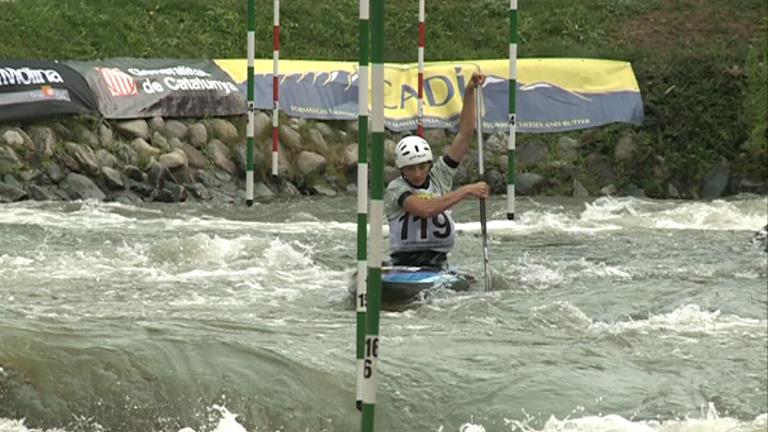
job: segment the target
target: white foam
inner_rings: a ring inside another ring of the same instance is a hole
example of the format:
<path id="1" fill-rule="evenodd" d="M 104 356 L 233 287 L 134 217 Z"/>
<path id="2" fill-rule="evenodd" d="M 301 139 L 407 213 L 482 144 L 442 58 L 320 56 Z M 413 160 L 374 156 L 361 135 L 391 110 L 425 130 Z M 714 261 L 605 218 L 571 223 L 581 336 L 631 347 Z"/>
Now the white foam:
<path id="1" fill-rule="evenodd" d="M 723 315 L 719 310 L 713 311 L 702 310 L 700 306 L 693 304 L 688 304 L 679 307 L 671 312 L 662 314 L 652 315 L 647 319 L 643 320 L 618 322 L 609 324 L 598 322 L 592 324 L 592 329 L 611 332 L 615 334 L 627 331 L 635 331 L 643 333 L 658 332 L 689 333 L 699 333 L 711 335 L 720 335 L 737 334 L 742 336 L 765 337 L 768 321 L 740 317 L 736 315 Z"/>

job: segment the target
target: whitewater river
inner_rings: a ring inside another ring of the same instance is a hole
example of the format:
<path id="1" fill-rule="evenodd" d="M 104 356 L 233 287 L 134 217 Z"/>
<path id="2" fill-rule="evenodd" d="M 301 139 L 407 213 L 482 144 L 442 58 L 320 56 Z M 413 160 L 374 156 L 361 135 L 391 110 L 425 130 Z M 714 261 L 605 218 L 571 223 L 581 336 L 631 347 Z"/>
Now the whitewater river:
<path id="1" fill-rule="evenodd" d="M 360 430 L 360 416 L 355 407 L 355 314 L 345 287 L 355 265 L 356 208 L 354 195 L 333 198 L 303 199 L 245 206 L 149 205 L 86 202 L 60 203 L 24 202 L 0 206 L 0 432 L 122 432 L 351 432 Z M 628 198 L 518 200 L 518 221 L 506 221 L 503 198 L 491 201 L 489 256 L 497 281 L 489 292 L 480 284 L 467 293 L 441 292 L 407 310 L 382 313 L 376 431 L 401 432 L 542 432 L 765 432 L 768 424 L 768 254 L 750 244 L 751 236 L 768 221 L 768 200 L 764 197 L 742 196 L 713 202 L 659 201 Z M 463 203 L 454 211 L 461 233 L 450 262 L 471 273 L 482 275 L 477 203 Z"/>

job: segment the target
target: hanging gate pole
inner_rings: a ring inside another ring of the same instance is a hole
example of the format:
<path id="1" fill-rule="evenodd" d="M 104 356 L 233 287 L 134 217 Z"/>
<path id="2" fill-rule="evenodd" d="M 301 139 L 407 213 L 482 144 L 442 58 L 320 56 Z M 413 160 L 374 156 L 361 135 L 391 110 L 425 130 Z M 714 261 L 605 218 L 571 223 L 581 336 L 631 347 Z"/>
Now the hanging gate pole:
<path id="1" fill-rule="evenodd" d="M 508 158 L 507 177 L 508 181 L 507 192 L 507 217 L 510 221 L 515 219 L 515 200 L 516 148 L 515 138 L 516 130 L 516 104 L 517 82 L 517 43 L 518 39 L 517 28 L 517 0 L 510 0 L 510 32 L 509 55 L 509 90 L 508 105 L 509 109 L 508 118 Z"/>
<path id="2" fill-rule="evenodd" d="M 273 98 L 272 133 L 272 176 L 277 178 L 278 174 L 279 124 L 279 69 L 280 45 L 280 0 L 274 0 L 273 47 L 273 72 L 272 76 Z"/>
<path id="3" fill-rule="evenodd" d="M 417 129 L 417 136 L 424 137 L 424 76 L 425 42 L 426 35 L 425 24 L 425 0 L 419 0 L 418 46 L 418 83 L 417 104 L 418 108 Z"/>
<path id="4" fill-rule="evenodd" d="M 361 431 L 366 432 L 373 432 L 376 395 L 376 382 L 378 371 L 379 327 L 381 295 L 382 265 L 382 240 L 384 180 L 384 83 L 384 0 L 371 0 L 372 77 L 372 172 L 370 214 L 370 249 L 368 281 L 368 307 L 366 328 L 364 368 L 363 376 L 364 380 Z"/>
<path id="5" fill-rule="evenodd" d="M 357 365 L 356 405 L 358 410 L 362 410 L 362 397 L 364 378 L 364 350 L 366 327 L 367 303 L 367 230 L 368 150 L 368 80 L 369 42 L 369 0 L 359 0 L 359 59 L 358 82 L 358 126 L 359 130 L 358 143 L 357 190 L 357 274 L 356 283 L 357 341 L 356 355 Z"/>
<path id="6" fill-rule="evenodd" d="M 254 200 L 254 140 L 255 127 L 254 120 L 255 111 L 254 90 L 254 68 L 255 46 L 255 0 L 248 0 L 247 3 L 247 132 L 246 130 L 247 142 L 246 183 L 246 204 L 252 207 Z"/>

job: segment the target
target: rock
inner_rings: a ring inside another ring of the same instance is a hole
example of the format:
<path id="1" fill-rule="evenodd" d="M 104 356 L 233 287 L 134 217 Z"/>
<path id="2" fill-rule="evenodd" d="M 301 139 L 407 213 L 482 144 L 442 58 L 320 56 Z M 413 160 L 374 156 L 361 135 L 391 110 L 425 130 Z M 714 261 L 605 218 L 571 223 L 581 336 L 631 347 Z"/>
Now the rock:
<path id="1" fill-rule="evenodd" d="M 273 198 L 275 194 L 264 182 L 259 182 L 254 184 L 254 199 L 266 199 Z"/>
<path id="2" fill-rule="evenodd" d="M 617 187 L 613 184 L 609 184 L 600 189 L 600 194 L 606 196 L 616 195 L 617 191 Z"/>
<path id="3" fill-rule="evenodd" d="M 296 131 L 285 125 L 281 125 L 279 128 L 279 140 L 281 144 L 287 148 L 292 151 L 297 152 L 301 150 L 301 138 L 300 134 Z"/>
<path id="4" fill-rule="evenodd" d="M 104 149 L 99 149 L 95 154 L 96 160 L 99 166 L 103 167 L 107 167 L 114 168 L 117 164 L 117 158 L 108 151 Z"/>
<path id="5" fill-rule="evenodd" d="M 730 174 L 730 167 L 729 163 L 725 158 L 721 158 L 703 177 L 700 193 L 701 198 L 706 199 L 714 199 L 720 197 L 727 186 Z"/>
<path id="6" fill-rule="evenodd" d="M 81 170 L 80 165 L 73 155 L 70 152 L 66 145 L 59 146 L 55 149 L 55 153 L 54 155 L 57 161 L 63 166 L 65 170 L 69 171 L 80 172 Z"/>
<path id="7" fill-rule="evenodd" d="M 145 199 L 150 199 L 156 190 L 156 189 L 145 183 L 139 182 L 132 179 L 128 179 L 126 183 L 129 190 Z"/>
<path id="8" fill-rule="evenodd" d="M 239 139 L 237 128 L 230 122 L 223 119 L 217 118 L 212 121 L 213 137 L 227 144 L 232 144 L 236 143 Z"/>
<path id="9" fill-rule="evenodd" d="M 200 183 L 209 188 L 218 188 L 221 184 L 219 180 L 208 172 L 206 171 L 200 170 L 196 172 L 195 177 Z"/>
<path id="10" fill-rule="evenodd" d="M 317 184 L 313 185 L 311 189 L 312 189 L 314 193 L 319 195 L 326 196 L 336 196 L 337 194 L 335 190 L 327 185 L 320 183 L 321 184 Z"/>
<path id="11" fill-rule="evenodd" d="M 302 118 L 301 118 L 292 117 L 288 119 L 288 126 L 292 129 L 296 131 L 300 131 L 306 124 L 306 119 Z"/>
<path id="12" fill-rule="evenodd" d="M 34 148 L 34 144 L 27 134 L 23 130 L 16 128 L 12 128 L 4 131 L 0 137 L 8 146 L 17 152 L 24 153 Z"/>
<path id="13" fill-rule="evenodd" d="M 139 156 L 137 152 L 130 146 L 126 144 L 121 142 L 117 142 L 114 146 L 114 153 L 117 158 L 121 161 L 128 165 L 139 165 Z"/>
<path id="14" fill-rule="evenodd" d="M 80 144 L 90 147 L 91 149 L 95 149 L 99 148 L 100 144 L 99 136 L 89 128 L 81 124 L 77 124 L 75 127 L 75 132 L 77 137 L 76 141 Z"/>
<path id="15" fill-rule="evenodd" d="M 12 148 L 5 146 L 0 145 L 0 173 L 9 172 L 20 170 L 23 166 L 23 163 L 19 159 L 16 153 Z"/>
<path id="16" fill-rule="evenodd" d="M 187 184 L 187 189 L 192 195 L 194 197 L 199 200 L 208 201 L 212 199 L 212 196 L 205 186 L 199 183 L 193 183 L 188 185 Z"/>
<path id="17" fill-rule="evenodd" d="M 296 159 L 297 168 L 302 176 L 312 176 L 321 174 L 325 172 L 327 165 L 327 160 L 322 156 L 316 153 L 309 151 L 302 151 Z"/>
<path id="18" fill-rule="evenodd" d="M 208 141 L 208 134 L 207 130 L 203 124 L 198 122 L 189 127 L 188 133 L 189 143 L 196 148 L 202 148 Z"/>
<path id="19" fill-rule="evenodd" d="M 162 132 L 165 127 L 165 123 L 164 119 L 160 116 L 154 116 L 154 117 L 150 119 L 148 123 L 149 129 L 153 132 Z"/>
<path id="20" fill-rule="evenodd" d="M 96 157 L 91 148 L 86 146 L 71 142 L 65 142 L 64 145 L 69 155 L 73 157 L 79 168 L 78 170 L 72 170 L 92 176 L 97 176 L 100 172 L 100 167 L 97 162 Z"/>
<path id="21" fill-rule="evenodd" d="M 572 196 L 574 197 L 581 198 L 585 198 L 590 196 L 590 195 L 588 191 L 578 180 L 574 179 L 572 183 L 572 187 L 573 191 Z"/>
<path id="22" fill-rule="evenodd" d="M 390 165 L 394 165 L 394 161 L 395 149 L 397 144 L 394 140 L 386 138 L 384 141 L 385 155 L 385 164 Z M 370 140 L 369 143 L 369 151 L 368 153 L 369 161 L 371 156 L 370 148 Z M 433 150 L 433 158 L 436 158 L 438 156 Z"/>
<path id="23" fill-rule="evenodd" d="M 228 183 L 232 182 L 232 177 L 228 172 L 220 170 L 214 170 L 214 176 L 223 183 L 220 186 L 220 188 L 226 188 Z"/>
<path id="24" fill-rule="evenodd" d="M 635 156 L 637 152 L 637 146 L 635 142 L 632 137 L 628 135 L 623 135 L 619 140 L 614 150 L 614 160 L 617 162 L 627 162 L 632 160 Z"/>
<path id="25" fill-rule="evenodd" d="M 345 146 L 344 148 L 342 161 L 344 170 L 348 172 L 356 168 L 358 163 L 359 155 L 359 143 L 353 143 Z"/>
<path id="26" fill-rule="evenodd" d="M 136 138 L 131 142 L 131 146 L 138 156 L 140 160 L 149 160 L 150 158 L 159 156 L 161 152 L 158 148 L 151 146 L 147 141 L 142 138 Z"/>
<path id="27" fill-rule="evenodd" d="M 122 178 L 122 177 L 118 171 L 112 168 L 104 165 L 101 169 L 101 174 L 105 184 L 110 190 L 116 191 L 125 189 L 125 183 Z"/>
<path id="28" fill-rule="evenodd" d="M 185 143 L 180 140 L 177 138 L 171 138 L 168 142 L 168 150 L 165 151 L 181 150 Z"/>
<path id="29" fill-rule="evenodd" d="M 524 142 L 516 148 L 517 158 L 517 163 L 520 168 L 524 168 L 534 166 L 546 160 L 549 153 L 548 147 L 546 143 L 538 141 L 527 141 L 529 142 Z"/>
<path id="30" fill-rule="evenodd" d="M 181 150 L 175 150 L 175 151 L 161 155 L 158 160 L 159 163 L 165 167 L 170 170 L 186 167 L 188 166 L 188 161 L 185 153 Z"/>
<path id="31" fill-rule="evenodd" d="M 208 160 L 203 153 L 196 148 L 189 144 L 183 143 L 181 149 L 185 154 L 188 162 L 188 166 L 195 168 L 201 169 L 205 168 L 208 164 Z"/>
<path id="32" fill-rule="evenodd" d="M 325 140 L 323 136 L 319 131 L 315 129 L 311 129 L 308 134 L 308 138 L 305 144 L 306 148 L 319 153 L 328 151 L 328 145 Z"/>
<path id="33" fill-rule="evenodd" d="M 738 182 L 737 193 L 750 193 L 764 195 L 768 192 L 768 182 L 764 180 L 763 181 L 759 181 L 747 179 L 743 179 Z"/>
<path id="34" fill-rule="evenodd" d="M 27 198 L 27 192 L 22 189 L 22 188 L 2 182 L 0 182 L 0 203 L 9 203 L 19 201 Z"/>
<path id="35" fill-rule="evenodd" d="M 134 180 L 138 182 L 143 182 L 147 181 L 148 177 L 142 170 L 135 166 L 131 165 L 127 165 L 123 168 L 123 172 L 127 178 Z"/>
<path id="36" fill-rule="evenodd" d="M 626 196 L 637 197 L 646 197 L 645 191 L 640 187 L 631 183 L 626 185 L 621 189 L 622 195 Z"/>
<path id="37" fill-rule="evenodd" d="M 518 175 L 515 180 L 515 191 L 524 196 L 537 194 L 543 185 L 545 185 L 546 181 L 544 177 L 538 174 L 529 172 Z"/>
<path id="38" fill-rule="evenodd" d="M 507 181 L 505 175 L 495 168 L 491 168 L 485 172 L 484 176 L 484 180 L 487 182 L 492 193 L 502 193 L 506 192 Z"/>
<path id="39" fill-rule="evenodd" d="M 53 162 L 44 167 L 48 177 L 49 177 L 54 184 L 58 184 L 65 178 L 66 174 L 65 170 L 61 166 L 54 162 Z"/>
<path id="40" fill-rule="evenodd" d="M 165 137 L 169 138 L 177 138 L 183 140 L 187 136 L 188 130 L 187 126 L 183 123 L 177 120 L 167 120 L 162 130 Z"/>
<path id="41" fill-rule="evenodd" d="M 114 135 L 112 129 L 105 124 L 101 124 L 99 127 L 99 139 L 100 143 L 103 148 L 112 148 L 114 141 Z"/>
<path id="42" fill-rule="evenodd" d="M 91 179 L 83 175 L 75 173 L 69 173 L 59 186 L 71 200 L 82 200 L 93 199 L 101 201 L 105 200 L 106 196 Z"/>
<path id="43" fill-rule="evenodd" d="M 169 140 L 158 131 L 155 131 L 152 136 L 151 143 L 152 146 L 161 150 L 162 151 L 168 151 L 172 148 L 170 147 Z"/>
<path id="44" fill-rule="evenodd" d="M 491 156 L 496 155 L 506 154 L 507 145 L 507 140 L 508 134 L 491 134 L 488 138 L 484 140 L 484 150 L 486 154 Z"/>
<path id="45" fill-rule="evenodd" d="M 561 159 L 571 160 L 578 158 L 579 154 L 580 143 L 575 139 L 567 136 L 563 136 L 558 139 L 558 154 Z"/>
<path id="46" fill-rule="evenodd" d="M 46 189 L 40 186 L 33 184 L 27 186 L 26 190 L 29 198 L 36 201 L 54 201 L 58 199 L 56 195 L 52 194 Z"/>
<path id="47" fill-rule="evenodd" d="M 187 200 L 188 196 L 186 189 L 183 186 L 175 184 L 168 184 L 165 188 L 158 190 L 153 199 L 156 202 L 173 203 L 183 202 Z"/>
<path id="48" fill-rule="evenodd" d="M 327 124 L 323 122 L 316 122 L 314 128 L 322 135 L 326 142 L 329 141 L 333 142 L 337 140 L 337 135 L 333 128 Z"/>
<path id="49" fill-rule="evenodd" d="M 18 181 L 14 175 L 8 174 L 6 174 L 2 176 L 2 182 L 10 186 L 17 187 L 15 188 L 23 189 L 23 185 Z"/>
<path id="50" fill-rule="evenodd" d="M 591 153 L 586 157 L 585 165 L 590 174 L 595 176 L 599 183 L 603 184 L 612 183 L 615 179 L 615 173 L 611 164 L 606 157 L 598 153 Z"/>
<path id="51" fill-rule="evenodd" d="M 208 153 L 213 164 L 232 175 L 236 174 L 236 169 L 235 165 L 230 158 L 231 155 L 228 147 L 217 139 L 213 139 L 206 147 Z"/>
<path id="52" fill-rule="evenodd" d="M 142 119 L 135 119 L 137 120 L 120 121 L 115 124 L 115 129 L 119 132 L 130 138 L 140 138 L 147 141 L 150 137 L 150 131 L 146 121 Z"/>
<path id="53" fill-rule="evenodd" d="M 267 136 L 272 127 L 272 122 L 270 117 L 265 113 L 261 111 L 257 111 L 254 116 L 254 135 L 256 139 L 268 137 Z"/>
<path id="54" fill-rule="evenodd" d="M 299 190 L 293 183 L 289 181 L 285 181 L 281 186 L 280 190 L 280 194 L 287 196 L 299 196 L 302 194 Z"/>
<path id="55" fill-rule="evenodd" d="M 57 142 L 53 129 L 47 126 L 34 125 L 27 128 L 28 134 L 34 145 L 36 151 L 42 158 L 47 159 L 53 156 L 55 146 Z"/>
<path id="56" fill-rule="evenodd" d="M 438 128 L 429 128 L 424 130 L 424 139 L 429 143 L 431 147 L 436 148 L 440 148 L 444 146 L 446 141 L 447 141 L 447 137 L 444 129 Z"/>
<path id="57" fill-rule="evenodd" d="M 678 199 L 682 196 L 681 195 L 678 189 L 672 183 L 668 183 L 670 184 L 667 184 L 667 195 L 669 198 Z"/>
<path id="58" fill-rule="evenodd" d="M 167 179 L 170 179 L 170 171 L 165 167 L 157 162 L 150 162 L 146 169 L 148 178 L 147 183 L 156 189 L 162 189 L 165 187 Z"/>

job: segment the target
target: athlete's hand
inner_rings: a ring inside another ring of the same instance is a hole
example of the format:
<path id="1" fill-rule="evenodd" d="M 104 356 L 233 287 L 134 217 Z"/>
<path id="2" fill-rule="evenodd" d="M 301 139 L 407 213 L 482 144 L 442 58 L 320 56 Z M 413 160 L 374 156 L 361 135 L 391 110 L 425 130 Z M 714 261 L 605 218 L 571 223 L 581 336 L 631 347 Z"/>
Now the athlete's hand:
<path id="1" fill-rule="evenodd" d="M 483 73 L 478 71 L 473 73 L 471 79 L 469 87 L 471 88 L 475 88 L 484 84 L 486 77 Z"/>
<path id="2" fill-rule="evenodd" d="M 489 197 L 489 187 L 487 183 L 483 181 L 478 182 L 466 185 L 461 188 L 465 194 L 465 197 L 468 196 L 485 199 Z"/>

